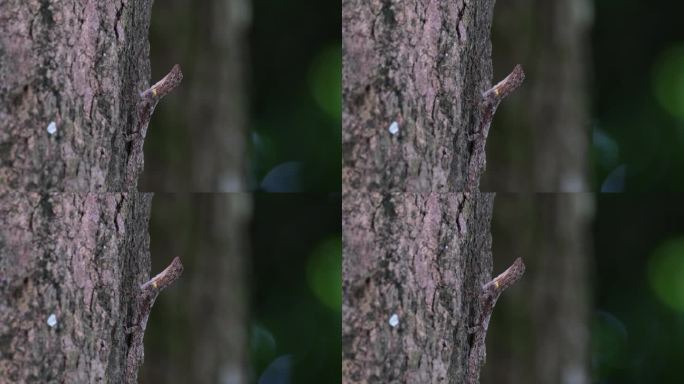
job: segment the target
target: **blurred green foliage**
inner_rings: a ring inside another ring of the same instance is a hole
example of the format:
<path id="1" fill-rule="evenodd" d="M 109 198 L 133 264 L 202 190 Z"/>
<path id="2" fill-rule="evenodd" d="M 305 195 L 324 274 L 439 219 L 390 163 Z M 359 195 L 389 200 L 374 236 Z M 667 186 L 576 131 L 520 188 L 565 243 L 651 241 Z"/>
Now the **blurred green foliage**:
<path id="1" fill-rule="evenodd" d="M 292 383 L 341 383 L 341 318 L 340 314 L 341 286 L 341 200 L 339 195 L 313 194 L 255 194 L 254 199 L 255 209 L 252 229 L 253 275 L 251 279 L 252 302 L 251 339 L 251 371 L 255 378 L 262 376 L 276 359 L 291 365 L 286 373 L 278 373 L 289 375 Z"/>
<path id="2" fill-rule="evenodd" d="M 648 270 L 648 276 L 651 287 L 658 298 L 672 309 L 680 312 L 684 312 L 684 238 L 679 238 L 665 241 L 655 249 L 649 259 Z"/>
<path id="3" fill-rule="evenodd" d="M 670 46 L 658 57 L 653 67 L 653 89 L 659 103 L 668 112 L 680 120 L 684 120 L 684 44 Z"/>
<path id="4" fill-rule="evenodd" d="M 326 305 L 334 311 L 341 312 L 342 294 L 341 268 L 342 262 L 342 245 L 340 236 L 324 240 L 314 250 L 310 258 L 307 268 L 307 275 L 309 286 L 316 296 Z"/>
<path id="5" fill-rule="evenodd" d="M 684 2 L 668 0 L 641 1 L 637 0 L 596 0 L 591 54 L 593 59 L 591 95 L 593 99 L 594 131 L 593 161 L 594 187 L 599 190 L 606 181 L 611 182 L 615 175 L 610 175 L 620 166 L 624 175 L 624 185 L 614 191 L 684 191 L 684 178 L 680 177 L 684 170 L 684 56 L 681 46 L 684 42 L 684 30 L 681 26 L 681 16 L 684 12 Z M 606 150 L 614 152 L 617 147 L 617 158 L 612 154 L 605 154 Z M 606 157 L 615 159 L 607 162 Z"/>
<path id="6" fill-rule="evenodd" d="M 644 195 L 640 194 L 603 194 L 597 196 L 597 208 L 594 235 L 594 248 L 596 272 L 594 282 L 594 305 L 596 309 L 592 329 L 592 353 L 594 383 L 681 383 L 681 363 L 684 359 L 684 312 L 682 307 L 684 295 L 682 279 L 684 275 L 684 205 L 679 194 Z"/>
<path id="7" fill-rule="evenodd" d="M 341 3 L 337 1 L 300 0 L 292 2 L 265 0 L 254 0 L 249 2 L 251 17 L 244 55 L 247 79 L 244 79 L 248 112 L 248 130 L 246 140 L 249 147 L 247 178 L 250 190 L 265 190 L 285 192 L 332 192 L 341 190 Z M 190 89 L 197 67 L 197 57 L 213 56 L 210 42 L 198 42 L 204 29 L 202 20 L 208 17 L 206 7 L 189 7 L 187 1 L 169 0 L 165 4 L 156 5 L 151 27 L 151 42 L 153 78 L 159 80 L 174 63 L 181 63 L 185 74 L 184 89 Z M 190 151 L 190 135 L 202 133 L 194 127 L 188 129 L 186 121 L 180 118 L 187 103 L 175 93 L 164 99 L 154 116 L 146 142 L 145 154 L 148 161 L 148 172 L 152 172 L 155 165 L 183 175 L 189 172 L 186 156 Z M 264 188 L 263 181 L 270 172 L 276 172 L 269 188 Z M 297 165 L 289 168 L 276 168 L 285 163 Z M 152 186 L 161 181 L 154 179 Z"/>
<path id="8" fill-rule="evenodd" d="M 300 0 L 293 2 L 284 2 L 268 0 L 253 0 L 254 17 L 250 40 L 250 56 L 252 103 L 251 124 L 252 176 L 257 188 L 269 172 L 279 165 L 288 162 L 296 162 L 297 167 L 288 169 L 282 177 L 296 179 L 297 189 L 287 186 L 283 191 L 340 191 L 341 185 L 341 3 L 332 1 Z"/>
<path id="9" fill-rule="evenodd" d="M 329 114 L 331 118 L 339 122 L 341 117 L 341 105 L 342 101 L 341 94 L 341 73 L 342 69 L 341 64 L 341 47 L 338 45 L 333 45 L 322 51 L 317 56 L 311 66 L 308 77 L 311 92 L 319 106 Z"/>

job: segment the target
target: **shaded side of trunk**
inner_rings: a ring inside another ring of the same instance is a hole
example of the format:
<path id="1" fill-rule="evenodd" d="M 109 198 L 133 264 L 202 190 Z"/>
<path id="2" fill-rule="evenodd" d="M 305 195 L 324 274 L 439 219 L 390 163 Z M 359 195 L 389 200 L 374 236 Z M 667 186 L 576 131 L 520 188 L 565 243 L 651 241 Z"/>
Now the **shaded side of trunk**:
<path id="1" fill-rule="evenodd" d="M 481 285 L 489 280 L 492 268 L 490 226 L 493 194 L 386 194 L 346 193 L 343 197 L 343 348 L 342 365 L 344 381 L 350 383 L 379 383 L 400 382 L 413 383 L 464 383 L 470 349 L 468 331 L 476 322 Z"/>
<path id="2" fill-rule="evenodd" d="M 494 249 L 503 268 L 508 259 L 523 257 L 528 266 L 526 278 L 520 282 L 520 288 L 511 294 L 510 300 L 502 301 L 495 311 L 487 342 L 491 347 L 483 373 L 483 383 L 521 384 L 526 383 L 590 383 L 589 338 L 589 277 L 590 229 L 593 206 L 593 196 L 589 194 L 556 194 L 524 196 L 498 194 L 493 223 Z"/>
<path id="3" fill-rule="evenodd" d="M 124 191 L 125 172 L 131 146 L 125 136 L 132 134 L 137 120 L 137 104 L 140 92 L 149 86 L 149 50 L 147 38 L 151 0 L 122 2 L 98 1 L 81 2 L 65 1 L 58 2 L 11 0 L 0 3 L 0 120 L 3 126 L 0 132 L 0 191 L 9 189 L 43 191 L 55 190 L 76 191 Z"/>
<path id="4" fill-rule="evenodd" d="M 178 289 L 159 298 L 155 308 L 160 314 L 151 320 L 146 343 L 148 354 L 155 357 L 146 360 L 143 376 L 145 383 L 247 383 L 247 321 L 248 301 L 246 284 L 248 280 L 248 227 L 251 216 L 251 197 L 247 194 L 200 194 L 186 195 L 162 194 L 155 197 L 152 225 L 153 238 L 152 249 L 155 254 L 182 255 L 186 271 Z M 183 226 L 192 228 L 188 231 L 178 230 Z"/>
<path id="5" fill-rule="evenodd" d="M 488 167 L 482 179 L 482 190 L 490 191 L 533 192 L 577 192 L 588 191 L 588 154 L 590 127 L 588 114 L 586 57 L 589 50 L 589 31 L 592 10 L 588 0 L 514 0 L 500 3 L 497 7 L 492 36 L 495 61 L 495 73 L 507 73 L 512 65 L 521 63 L 528 74 L 525 84 L 512 99 L 501 106 L 491 130 L 487 153 Z"/>
<path id="6" fill-rule="evenodd" d="M 392 2 L 388 1 L 344 0 L 342 9 L 343 33 L 343 113 L 342 117 L 343 185 L 348 190 L 411 191 L 464 191 L 473 146 L 468 137 L 474 134 L 480 122 L 479 107 L 481 95 L 491 84 L 491 50 L 489 37 L 494 1 L 437 0 L 428 3 L 415 0 Z"/>
<path id="7" fill-rule="evenodd" d="M 240 192 L 249 189 L 244 175 L 246 170 L 248 96 L 246 90 L 247 65 L 246 36 L 251 20 L 251 4 L 246 0 L 207 0 L 199 2 L 187 0 L 169 0 L 155 5 L 151 31 L 152 53 L 155 73 L 163 74 L 176 62 L 184 68 L 185 79 L 178 95 L 160 105 L 151 124 L 146 155 L 147 168 L 143 176 L 142 190 L 210 192 Z"/>
<path id="8" fill-rule="evenodd" d="M 13 382 L 65 382 L 72 383 L 123 382 L 128 345 L 126 328 L 132 325 L 132 313 L 139 286 L 147 280 L 150 267 L 148 225 L 151 194 L 63 194 L 49 195 L 8 193 L 0 196 L 0 370 L 4 379 Z"/>

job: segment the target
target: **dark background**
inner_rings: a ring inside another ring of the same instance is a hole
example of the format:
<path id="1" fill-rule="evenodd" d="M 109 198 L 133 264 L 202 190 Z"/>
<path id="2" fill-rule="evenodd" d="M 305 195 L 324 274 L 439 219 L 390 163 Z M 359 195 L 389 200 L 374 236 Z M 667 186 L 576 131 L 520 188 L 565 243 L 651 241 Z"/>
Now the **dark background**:
<path id="1" fill-rule="evenodd" d="M 242 367 L 248 382 L 266 384 L 341 382 L 341 324 L 341 219 L 340 215 L 341 165 L 341 3 L 337 1 L 203 0 L 170 0 L 154 3 L 150 33 L 152 80 L 156 81 L 178 62 L 185 72 L 181 86 L 160 102 L 150 124 L 144 150 L 146 167 L 139 188 L 144 191 L 249 192 L 216 194 L 157 194 L 153 201 L 151 229 L 152 274 L 164 268 L 172 254 L 181 256 L 187 266 L 183 276 L 155 305 L 145 341 L 146 353 L 141 382 L 231 382 L 215 363 L 209 379 L 201 380 L 203 361 L 216 359 Z M 210 184 L 218 187 L 195 186 L 197 174 L 216 168 Z M 263 192 L 302 192 L 272 194 Z"/>
<path id="2" fill-rule="evenodd" d="M 595 274 L 593 296 L 595 301 L 592 322 L 592 353 L 593 379 L 598 383 L 681 383 L 681 363 L 684 359 L 684 311 L 682 304 L 684 273 L 684 205 L 681 195 L 663 192 L 684 190 L 684 34 L 680 16 L 684 11 L 684 3 L 676 1 L 604 1 L 595 1 L 595 22 L 592 35 L 592 63 L 593 79 L 591 83 L 594 187 L 599 190 L 605 182 L 624 173 L 624 191 L 649 193 L 598 196 L 594 232 Z"/>
<path id="3" fill-rule="evenodd" d="M 200 382 L 203 354 L 225 354 L 220 363 L 230 366 L 247 364 L 241 368 L 251 382 L 263 384 L 312 383 L 335 383 L 341 381 L 341 225 L 340 196 L 333 194 L 258 194 L 158 194 L 154 196 L 150 228 L 152 263 L 152 275 L 162 270 L 174 256 L 180 256 L 185 266 L 183 275 L 176 284 L 159 297 L 151 315 L 145 342 L 146 353 L 141 382 Z"/>
<path id="4" fill-rule="evenodd" d="M 684 348 L 684 250 L 684 118 L 684 31 L 681 20 L 684 4 L 678 1 L 598 0 L 513 0 L 496 4 L 492 37 L 495 81 L 504 77 L 517 62 L 523 64 L 527 77 L 521 88 L 503 102 L 493 122 L 487 147 L 489 186 L 496 192 L 493 231 L 495 275 L 519 255 L 529 262 L 525 277 L 500 300 L 492 319 L 485 378 L 492 383 L 562 382 L 563 371 L 555 363 L 567 357 L 573 334 L 581 350 L 585 350 L 578 372 L 587 373 L 593 383 L 680 383 Z M 555 192 L 530 188 L 540 166 L 566 160 L 570 148 L 587 153 L 590 161 L 578 166 L 587 185 L 580 190 L 615 193 L 593 193 L 584 206 L 586 223 L 573 220 L 573 194 L 551 193 L 530 193 L 507 198 L 502 192 Z M 578 32 L 571 9 L 588 4 L 588 30 Z M 579 99 L 579 116 L 557 100 L 574 91 Z M 580 87 L 568 86 L 562 75 L 575 70 L 582 73 Z M 580 242 L 585 251 L 573 253 L 572 260 L 556 251 Z M 587 143 L 566 139 L 563 128 L 579 131 Z M 567 270 L 581 269 L 586 279 L 562 280 Z M 530 380 L 538 371 L 556 374 L 556 381 Z M 565 235 L 571 227 L 588 233 L 576 238 Z M 560 340 L 553 354 L 544 349 L 554 339 Z M 569 116 L 574 123 L 562 125 Z M 573 301 L 565 299 L 574 292 Z"/>
<path id="5" fill-rule="evenodd" d="M 252 90 L 251 126 L 252 171 L 254 180 L 261 180 L 275 167 L 286 162 L 298 162 L 302 176 L 302 189 L 309 191 L 341 191 L 341 2 L 308 0 L 289 1 L 255 0 L 253 4 L 255 16 L 253 28 L 249 37 Z"/>
<path id="6" fill-rule="evenodd" d="M 596 239 L 594 245 L 596 274 L 594 280 L 594 311 L 592 319 L 592 352 L 593 374 L 596 383 L 681 383 L 681 364 L 684 359 L 684 206 L 680 195 L 605 194 L 597 196 L 598 207 L 594 229 Z"/>
<path id="7" fill-rule="evenodd" d="M 303 192 L 332 192 L 341 190 L 341 5 L 338 1 L 301 0 L 294 2 L 263 0 L 207 0 L 199 3 L 188 0 L 169 0 L 154 4 L 150 32 L 152 79 L 157 82 L 176 63 L 180 63 L 185 75 L 181 86 L 159 103 L 150 125 L 144 150 L 145 168 L 140 187 L 144 191 L 196 192 L 237 191 L 231 187 L 196 188 L 192 184 L 193 174 L 222 162 L 231 173 L 241 172 L 238 191 Z M 214 148 L 213 143 L 224 140 L 230 143 Z"/>
<path id="8" fill-rule="evenodd" d="M 255 201 L 254 221 L 251 229 L 253 277 L 249 288 L 252 292 L 251 341 L 250 349 L 252 370 L 260 376 L 276 358 L 288 356 L 293 383 L 332 383 L 341 382 L 341 232 L 341 199 L 335 195 L 305 194 L 256 194 Z"/>
<path id="9" fill-rule="evenodd" d="M 624 172 L 624 191 L 684 191 L 684 91 L 684 31 L 680 17 L 684 12 L 684 2 L 668 0 L 645 1 L 641 0 L 594 0 L 595 16 L 591 45 L 592 62 L 588 64 L 593 75 L 589 95 L 592 101 L 593 163 L 593 185 L 597 191 L 612 173 L 614 178 L 620 178 Z"/>
<path id="10" fill-rule="evenodd" d="M 684 34 L 681 21 L 684 3 L 675 1 L 593 0 L 593 22 L 586 48 L 587 89 L 584 101 L 590 113 L 583 126 L 590 138 L 589 188 L 628 192 L 663 192 L 684 190 Z M 292 190 L 333 191 L 340 190 L 340 2 L 279 2 L 258 0 L 251 2 L 253 17 L 245 43 L 245 54 L 249 61 L 245 74 L 247 106 L 247 164 L 245 172 L 249 190 L 259 190 L 269 171 Z M 684 258 L 677 241 L 684 233 L 684 209 L 679 195 L 631 194 L 595 196 L 592 256 L 586 255 L 593 274 L 591 289 L 591 313 L 586 325 L 591 329 L 591 363 L 594 383 L 681 382 L 677 369 L 684 356 L 684 314 L 664 292 L 677 293 L 672 275 L 684 280 L 684 274 L 662 274 L 684 270 L 677 260 Z M 322 337 L 327 333 L 339 337 L 339 313 L 329 310 L 310 289 L 306 271 L 313 248 L 327 244 L 329 224 L 339 225 L 339 201 L 333 204 L 327 195 L 293 198 L 292 202 L 256 195 L 251 236 L 250 330 L 250 372 L 258 378 L 279 356 L 298 382 L 330 382 L 339 379 L 339 339 Z M 149 137 L 144 154 L 182 165 L 182 149 L 188 137 L 174 129 L 174 119 L 155 116 Z M 153 78 L 158 79 L 177 61 L 192 61 L 192 32 L 183 41 L 163 42 L 169 24 L 186 33 L 201 21 L 189 17 L 165 22 L 163 29 L 152 27 L 152 52 L 164 45 L 173 46 L 186 57 L 153 60 Z M 178 99 L 159 106 L 177 111 L 184 105 Z M 494 78 L 501 79 L 510 68 L 509 64 Z M 145 172 L 155 172 L 153 159 Z M 494 56 L 502 54 L 494 43 Z M 521 18 L 510 23 L 526 23 Z"/>

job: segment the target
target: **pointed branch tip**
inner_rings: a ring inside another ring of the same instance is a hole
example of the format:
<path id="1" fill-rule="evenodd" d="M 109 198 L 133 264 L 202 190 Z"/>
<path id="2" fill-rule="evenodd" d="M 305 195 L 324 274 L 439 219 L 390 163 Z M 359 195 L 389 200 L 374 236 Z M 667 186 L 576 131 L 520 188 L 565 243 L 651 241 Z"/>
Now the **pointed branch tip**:
<path id="1" fill-rule="evenodd" d="M 183 266 L 181 262 L 179 257 L 175 257 L 169 266 L 157 275 L 141 286 L 141 290 L 145 291 L 149 289 L 156 291 L 160 291 L 164 289 L 170 285 L 179 278 L 183 271 Z"/>
<path id="2" fill-rule="evenodd" d="M 483 96 L 486 100 L 493 99 L 497 102 L 508 96 L 520 86 L 525 78 L 525 74 L 521 65 L 519 64 L 514 67 L 512 72 L 505 78 L 489 90 L 484 93 Z"/>
<path id="3" fill-rule="evenodd" d="M 169 73 L 151 87 L 145 91 L 140 94 L 141 98 L 159 99 L 165 96 L 178 86 L 181 82 L 183 78 L 183 75 L 179 64 L 175 64 Z"/>
<path id="4" fill-rule="evenodd" d="M 525 265 L 522 258 L 518 257 L 511 266 L 491 281 L 483 286 L 484 291 L 492 290 L 499 293 L 503 291 L 512 285 L 516 282 L 521 278 L 525 271 Z"/>

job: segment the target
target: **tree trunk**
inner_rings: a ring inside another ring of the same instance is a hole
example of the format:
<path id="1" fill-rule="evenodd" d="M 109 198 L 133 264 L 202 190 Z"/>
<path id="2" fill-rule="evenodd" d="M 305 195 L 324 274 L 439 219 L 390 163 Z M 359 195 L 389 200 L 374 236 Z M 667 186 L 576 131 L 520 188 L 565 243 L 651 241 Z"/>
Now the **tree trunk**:
<path id="1" fill-rule="evenodd" d="M 157 254 L 188 254 L 182 259 L 187 271 L 174 294 L 162 295 L 155 306 L 158 316 L 149 321 L 146 353 L 154 358 L 147 359 L 141 376 L 146 383 L 247 383 L 247 334 L 248 297 L 246 290 L 248 280 L 248 227 L 251 214 L 251 197 L 245 194 L 196 194 L 190 195 L 156 194 L 152 211 L 152 253 Z"/>
<path id="2" fill-rule="evenodd" d="M 209 192 L 242 192 L 250 189 L 245 177 L 247 152 L 247 122 L 248 100 L 245 84 L 247 63 L 246 36 L 250 24 L 251 10 L 249 0 L 205 0 L 200 2 L 187 0 L 167 0 L 155 4 L 151 30 L 153 72 L 163 74 L 177 61 L 184 67 L 184 86 L 179 88 L 177 94 L 160 105 L 151 126 L 145 153 L 146 167 L 141 183 L 141 190 Z"/>
<path id="3" fill-rule="evenodd" d="M 468 361 L 474 339 L 468 332 L 480 319 L 482 285 L 490 279 L 492 260 L 489 226 L 492 212 L 493 195 L 471 192 L 463 194 L 443 192 L 474 191 L 471 163 L 479 158 L 478 147 L 470 138 L 487 130 L 479 130 L 487 123 L 482 94 L 491 86 L 491 51 L 489 37 L 494 1 L 434 1 L 427 3 L 412 0 L 401 2 L 344 0 L 342 13 L 343 29 L 343 245 L 343 376 L 346 382 L 414 382 L 419 383 L 438 382 L 461 383 L 476 380 L 480 372 L 468 372 Z"/>
<path id="4" fill-rule="evenodd" d="M 357 190 L 425 192 L 465 190 L 470 161 L 475 147 L 469 138 L 474 135 L 481 122 L 480 105 L 483 94 L 491 85 L 491 51 L 489 37 L 494 1 L 437 0 L 427 3 L 416 0 L 396 2 L 384 1 L 344 0 L 342 10 L 343 32 L 343 124 L 342 142 L 343 150 L 343 184 L 345 189 Z"/>
<path id="5" fill-rule="evenodd" d="M 347 383 L 434 383 L 438 382 L 465 383 L 470 350 L 468 330 L 476 324 L 479 317 L 479 297 L 482 285 L 489 280 L 492 268 L 490 224 L 494 194 L 387 194 L 345 193 L 343 201 L 343 377 Z"/>
<path id="6" fill-rule="evenodd" d="M 135 382 L 142 351 L 141 346 L 147 311 L 159 289 L 173 279 L 156 280 L 143 291 L 140 285 L 148 280 L 150 264 L 148 226 L 151 195 L 134 192 L 142 163 L 141 152 L 147 122 L 156 102 L 170 88 L 164 87 L 142 94 L 149 85 L 149 47 L 147 36 L 152 0 L 115 2 L 93 0 L 85 3 L 10 0 L 0 3 L 0 116 L 3 126 L 0 135 L 0 279 L 0 375 L 14 382 Z"/>
<path id="7" fill-rule="evenodd" d="M 516 63 L 522 63 L 528 75 L 525 84 L 511 101 L 502 104 L 490 135 L 487 154 L 488 168 L 482 179 L 482 190 L 502 192 L 586 192 L 590 190 L 588 184 L 588 162 L 590 125 L 587 98 L 587 57 L 589 49 L 589 31 L 592 10 L 588 0 L 510 0 L 498 4 L 493 31 L 493 40 L 496 72 L 505 73 Z"/>
<path id="8" fill-rule="evenodd" d="M 134 308 L 140 285 L 148 279 L 150 267 L 148 225 L 151 194 L 63 194 L 3 193 L 0 197 L 0 371 L 4 380 L 17 383 L 32 382 L 63 382 L 70 383 L 123 382 L 129 345 L 126 328 L 132 325 Z"/>
<path id="9" fill-rule="evenodd" d="M 0 135 L 0 190 L 67 191 L 122 191 L 131 189 L 125 184 L 128 161 L 134 151 L 131 143 L 125 137 L 134 133 L 139 122 L 138 109 L 139 94 L 149 86 L 149 51 L 147 38 L 151 0 L 116 2 L 100 0 L 83 3 L 9 0 L 0 4 L 0 116 L 3 126 Z"/>

